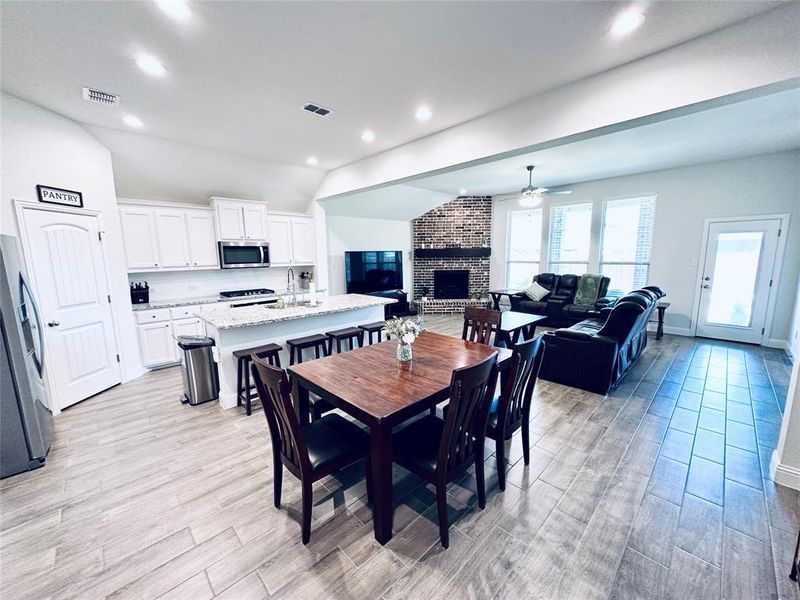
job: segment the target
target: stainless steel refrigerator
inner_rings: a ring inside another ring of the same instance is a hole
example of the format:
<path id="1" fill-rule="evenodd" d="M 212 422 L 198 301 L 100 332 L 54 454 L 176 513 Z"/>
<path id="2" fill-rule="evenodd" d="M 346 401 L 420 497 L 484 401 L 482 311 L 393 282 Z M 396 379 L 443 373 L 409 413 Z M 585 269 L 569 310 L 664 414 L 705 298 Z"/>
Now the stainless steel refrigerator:
<path id="1" fill-rule="evenodd" d="M 44 367 L 44 339 L 41 320 L 34 297 L 26 279 L 17 238 L 3 234 L 0 238 L 0 328 L 3 332 L 0 353 L 0 479 L 43 466 L 52 441 L 53 420 L 43 380 Z"/>

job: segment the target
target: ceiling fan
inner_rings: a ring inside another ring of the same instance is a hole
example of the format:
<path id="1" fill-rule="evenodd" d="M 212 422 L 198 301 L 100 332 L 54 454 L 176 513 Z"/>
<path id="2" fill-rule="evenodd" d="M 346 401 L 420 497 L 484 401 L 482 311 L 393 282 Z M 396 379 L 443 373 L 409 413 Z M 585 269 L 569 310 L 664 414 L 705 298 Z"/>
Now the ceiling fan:
<path id="1" fill-rule="evenodd" d="M 528 185 L 520 191 L 518 203 L 525 208 L 533 208 L 538 206 L 542 203 L 542 198 L 545 193 L 549 195 L 568 195 L 572 193 L 571 190 L 563 190 L 551 191 L 547 188 L 540 188 L 532 185 L 532 174 L 534 169 L 534 165 L 528 165 L 526 168 L 529 174 L 529 181 Z"/>

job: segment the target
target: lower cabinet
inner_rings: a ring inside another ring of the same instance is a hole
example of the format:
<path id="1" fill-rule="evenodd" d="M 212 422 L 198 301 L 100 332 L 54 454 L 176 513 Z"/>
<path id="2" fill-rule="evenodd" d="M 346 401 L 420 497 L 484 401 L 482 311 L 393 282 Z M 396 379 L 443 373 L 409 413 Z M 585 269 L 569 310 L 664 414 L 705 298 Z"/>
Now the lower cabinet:
<path id="1" fill-rule="evenodd" d="M 138 335 L 142 362 L 144 367 L 158 367 L 178 363 L 181 359 L 180 351 L 177 345 L 177 337 L 184 335 L 206 335 L 204 322 L 196 316 L 183 316 L 197 311 L 197 306 L 190 309 L 186 308 L 174 309 L 158 309 L 147 311 L 140 311 L 136 313 L 138 324 Z"/>
<path id="2" fill-rule="evenodd" d="M 172 325 L 170 321 L 157 322 L 138 325 L 138 335 L 143 366 L 150 367 L 159 366 L 173 363 L 179 360 L 176 346 L 172 331 Z"/>

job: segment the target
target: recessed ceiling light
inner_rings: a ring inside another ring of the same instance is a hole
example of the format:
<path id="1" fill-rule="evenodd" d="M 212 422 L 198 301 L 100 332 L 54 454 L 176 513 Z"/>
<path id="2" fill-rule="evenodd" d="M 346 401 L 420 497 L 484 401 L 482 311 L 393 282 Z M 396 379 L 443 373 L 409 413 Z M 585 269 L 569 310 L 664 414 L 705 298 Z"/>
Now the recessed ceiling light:
<path id="1" fill-rule="evenodd" d="M 644 13 L 637 7 L 630 7 L 618 14 L 611 26 L 610 30 L 611 36 L 620 37 L 631 33 L 643 24 L 645 17 Z"/>
<path id="2" fill-rule="evenodd" d="M 123 122 L 127 125 L 134 128 L 139 128 L 143 127 L 143 122 L 137 117 L 133 115 L 127 115 L 123 117 Z"/>
<path id="3" fill-rule="evenodd" d="M 467 194 L 467 190 L 463 188 L 462 188 L 459 193 L 462 197 L 463 196 Z"/>
<path id="4" fill-rule="evenodd" d="M 432 112 L 430 108 L 426 105 L 422 105 L 417 108 L 415 115 L 416 119 L 420 121 L 425 121 L 429 120 L 432 116 Z"/>
<path id="5" fill-rule="evenodd" d="M 371 130 L 366 130 L 362 132 L 361 137 L 362 141 L 369 143 L 375 140 L 375 133 Z"/>
<path id="6" fill-rule="evenodd" d="M 139 68 L 149 75 L 157 77 L 163 76 L 166 72 L 165 68 L 158 59 L 151 55 L 147 54 L 141 54 L 136 59 L 136 63 Z"/>
<path id="7" fill-rule="evenodd" d="M 316 156 L 309 156 L 306 160 L 307 164 L 311 166 L 316 166 L 319 162 Z"/>
<path id="8" fill-rule="evenodd" d="M 189 5 L 185 0 L 154 0 L 155 3 L 161 11 L 169 17 L 179 22 L 187 22 L 191 19 L 192 13 L 191 7 Z"/>

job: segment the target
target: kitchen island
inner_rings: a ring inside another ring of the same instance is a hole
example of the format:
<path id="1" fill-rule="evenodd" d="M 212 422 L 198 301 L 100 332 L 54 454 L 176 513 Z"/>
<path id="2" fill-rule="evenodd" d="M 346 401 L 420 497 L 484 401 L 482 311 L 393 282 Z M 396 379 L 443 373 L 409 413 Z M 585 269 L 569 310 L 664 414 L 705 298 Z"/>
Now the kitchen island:
<path id="1" fill-rule="evenodd" d="M 315 306 L 304 304 L 279 308 L 274 305 L 258 305 L 210 309 L 197 315 L 205 322 L 208 336 L 214 338 L 216 345 L 215 355 L 218 361 L 220 388 L 219 404 L 224 409 L 236 407 L 236 360 L 231 354 L 237 350 L 273 343 L 281 345 L 285 350 L 281 353 L 281 363 L 285 368 L 289 363 L 286 340 L 316 334 L 323 334 L 329 331 L 384 320 L 384 307 L 397 300 L 358 294 L 349 294 L 321 298 Z"/>

